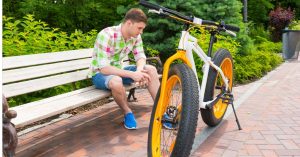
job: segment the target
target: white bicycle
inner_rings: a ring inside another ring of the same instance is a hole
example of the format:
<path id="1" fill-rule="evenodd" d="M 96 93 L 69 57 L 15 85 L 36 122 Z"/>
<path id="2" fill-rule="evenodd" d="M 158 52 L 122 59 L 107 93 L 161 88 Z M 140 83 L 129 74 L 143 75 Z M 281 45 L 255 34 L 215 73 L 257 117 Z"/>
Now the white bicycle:
<path id="1" fill-rule="evenodd" d="M 233 82 L 233 62 L 232 57 L 228 50 L 224 49 L 219 49 L 212 58 L 212 48 L 216 38 L 216 33 L 225 32 L 233 36 L 237 36 L 233 31 L 239 32 L 239 28 L 235 26 L 225 24 L 224 22 L 219 23 L 205 20 L 195 17 L 188 17 L 176 11 L 142 0 L 140 0 L 140 4 L 150 9 L 149 12 L 154 13 L 180 21 L 185 24 L 185 28 L 182 32 L 177 52 L 167 59 L 163 67 L 163 72 L 161 86 L 156 98 L 152 112 L 148 136 L 148 156 L 153 157 L 167 156 L 178 157 L 184 157 L 189 156 L 194 141 L 197 124 L 199 109 L 203 120 L 208 126 L 216 126 L 221 122 L 229 104 L 232 104 L 237 123 L 239 130 L 241 128 L 234 109 L 233 102 L 232 86 Z M 209 30 L 211 35 L 208 52 L 207 55 L 197 43 L 197 39 L 188 33 L 193 28 L 199 28 L 204 27 Z M 204 63 L 203 68 L 203 78 L 200 86 L 197 76 L 197 71 L 193 56 L 193 52 L 197 54 Z M 182 63 L 173 63 L 179 59 Z"/>

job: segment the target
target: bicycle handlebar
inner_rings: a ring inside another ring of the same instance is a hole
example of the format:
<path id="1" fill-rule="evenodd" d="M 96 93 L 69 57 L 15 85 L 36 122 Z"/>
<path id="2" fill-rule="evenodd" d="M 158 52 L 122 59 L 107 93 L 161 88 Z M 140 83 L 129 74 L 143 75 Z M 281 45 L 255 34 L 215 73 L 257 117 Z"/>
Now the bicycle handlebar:
<path id="1" fill-rule="evenodd" d="M 236 26 L 226 24 L 224 25 L 225 29 L 237 32 L 241 31 L 240 30 L 240 28 Z"/>
<path id="2" fill-rule="evenodd" d="M 166 12 L 174 15 L 180 18 L 188 21 L 193 22 L 193 18 L 191 17 L 190 17 L 183 15 L 180 13 L 176 11 L 166 8 L 156 4 L 154 4 L 144 0 L 140 0 L 139 2 L 141 5 L 146 7 L 150 9 L 161 10 L 164 12 Z"/>
<path id="3" fill-rule="evenodd" d="M 159 11 L 165 12 L 173 15 L 182 19 L 190 22 L 195 24 L 199 24 L 200 23 L 195 23 L 194 20 L 197 17 L 190 17 L 183 15 L 180 13 L 174 10 L 169 9 L 159 5 L 151 3 L 145 0 L 140 0 L 139 3 L 141 5 L 150 9 L 153 9 Z M 236 31 L 234 32 L 239 32 L 240 28 L 236 26 L 225 24 L 222 26 L 227 30 Z M 207 25 L 220 26 L 220 24 L 216 22 L 207 20 L 202 20 L 201 18 L 201 24 Z"/>
<path id="4" fill-rule="evenodd" d="M 222 26 L 227 30 L 238 32 L 240 31 L 240 28 L 239 27 L 227 24 L 223 24 Z M 207 20 L 202 20 L 202 23 L 207 25 L 220 26 L 220 24 L 216 22 Z"/>

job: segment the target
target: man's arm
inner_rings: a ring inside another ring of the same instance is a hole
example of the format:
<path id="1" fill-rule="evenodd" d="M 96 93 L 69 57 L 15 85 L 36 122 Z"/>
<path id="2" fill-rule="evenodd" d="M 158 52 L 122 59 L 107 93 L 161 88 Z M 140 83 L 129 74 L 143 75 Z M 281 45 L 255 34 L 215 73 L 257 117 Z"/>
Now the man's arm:
<path id="1" fill-rule="evenodd" d="M 133 74 L 133 72 L 131 71 L 120 69 L 116 67 L 112 66 L 106 66 L 104 67 L 99 70 L 102 74 L 107 75 L 116 75 L 122 77 L 126 77 L 131 78 L 131 77 Z"/>
<path id="2" fill-rule="evenodd" d="M 136 62 L 137 70 L 138 71 L 142 71 L 143 70 L 145 65 L 146 65 L 146 59 L 145 58 L 141 58 Z"/>
<path id="3" fill-rule="evenodd" d="M 142 39 L 140 34 L 137 38 L 137 40 L 134 46 L 133 51 L 134 58 L 136 62 L 137 67 L 137 71 L 141 71 L 143 70 L 145 65 L 146 65 L 146 55 L 144 53 L 143 44 Z"/>
<path id="4" fill-rule="evenodd" d="M 146 73 L 142 71 L 134 71 L 136 72 L 120 69 L 113 66 L 106 66 L 104 67 L 99 70 L 102 74 L 109 75 L 116 75 L 122 77 L 127 77 L 133 79 L 135 82 L 150 81 L 150 76 Z"/>

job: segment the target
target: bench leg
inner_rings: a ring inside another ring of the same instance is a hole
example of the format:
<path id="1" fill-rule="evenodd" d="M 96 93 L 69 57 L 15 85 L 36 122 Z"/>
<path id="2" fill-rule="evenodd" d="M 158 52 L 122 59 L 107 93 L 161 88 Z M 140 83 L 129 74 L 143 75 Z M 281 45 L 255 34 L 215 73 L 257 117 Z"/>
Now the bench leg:
<path id="1" fill-rule="evenodd" d="M 135 89 L 137 88 L 133 88 L 129 90 L 129 94 L 127 98 L 127 101 L 130 102 L 137 102 L 137 98 L 135 96 Z M 131 96 L 133 99 L 134 100 L 131 100 Z"/>
<path id="2" fill-rule="evenodd" d="M 15 150 L 17 146 L 18 141 L 17 136 L 16 130 L 13 124 L 11 123 L 3 123 L 3 153 L 5 157 L 13 157 L 15 154 Z"/>

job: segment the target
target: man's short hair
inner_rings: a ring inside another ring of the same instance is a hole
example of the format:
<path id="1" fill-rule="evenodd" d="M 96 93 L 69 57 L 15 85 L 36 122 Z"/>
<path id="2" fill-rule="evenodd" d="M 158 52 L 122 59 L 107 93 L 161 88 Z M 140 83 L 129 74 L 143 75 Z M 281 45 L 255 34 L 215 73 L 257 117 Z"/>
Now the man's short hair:
<path id="1" fill-rule="evenodd" d="M 131 9 L 127 12 L 125 16 L 124 21 L 125 23 L 128 20 L 130 20 L 134 22 L 144 22 L 146 25 L 147 21 L 147 17 L 143 11 L 141 9 L 137 8 L 133 8 Z"/>

